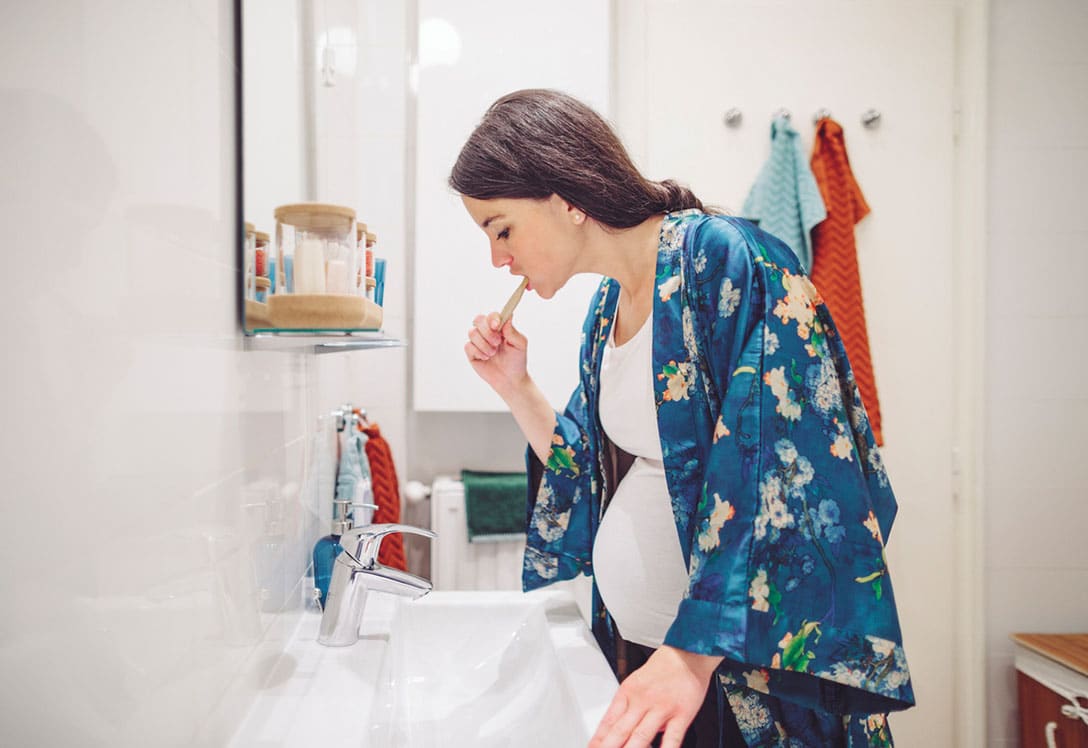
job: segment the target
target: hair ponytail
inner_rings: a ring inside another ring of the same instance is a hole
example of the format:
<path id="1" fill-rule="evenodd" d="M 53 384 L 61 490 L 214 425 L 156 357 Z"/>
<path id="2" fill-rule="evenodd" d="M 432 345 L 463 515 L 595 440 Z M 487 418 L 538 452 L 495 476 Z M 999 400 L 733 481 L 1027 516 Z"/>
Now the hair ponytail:
<path id="1" fill-rule="evenodd" d="M 704 205 L 695 195 L 692 190 L 671 179 L 665 179 L 657 184 L 664 196 L 664 212 L 669 212 L 693 208 L 704 211 Z"/>

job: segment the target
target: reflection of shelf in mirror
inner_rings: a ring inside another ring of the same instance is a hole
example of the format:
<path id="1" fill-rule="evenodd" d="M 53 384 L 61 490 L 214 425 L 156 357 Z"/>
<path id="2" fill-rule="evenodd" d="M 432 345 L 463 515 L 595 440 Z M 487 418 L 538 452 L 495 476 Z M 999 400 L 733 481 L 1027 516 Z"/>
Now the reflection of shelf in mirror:
<path id="1" fill-rule="evenodd" d="M 406 341 L 388 337 L 379 330 L 311 329 L 290 329 L 258 328 L 246 332 L 245 343 L 247 350 L 260 350 L 289 351 L 310 348 L 317 354 L 370 349 L 402 347 L 407 345 Z"/>

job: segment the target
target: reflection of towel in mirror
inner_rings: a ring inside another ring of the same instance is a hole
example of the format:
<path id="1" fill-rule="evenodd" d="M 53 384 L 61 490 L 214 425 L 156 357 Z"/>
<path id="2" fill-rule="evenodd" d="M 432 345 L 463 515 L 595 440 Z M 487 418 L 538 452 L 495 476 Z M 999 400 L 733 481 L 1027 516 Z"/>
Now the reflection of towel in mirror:
<path id="1" fill-rule="evenodd" d="M 383 438 L 377 424 L 370 424 L 363 431 L 369 439 L 366 444 L 366 454 L 369 460 L 371 470 L 374 500 L 378 507 L 374 514 L 373 523 L 399 523 L 401 516 L 400 492 L 394 462 L 388 442 Z M 389 567 L 407 571 L 403 536 L 398 532 L 385 537 L 379 550 L 379 562 Z"/>
<path id="2" fill-rule="evenodd" d="M 786 117 L 777 117 L 771 124 L 771 151 L 748 195 L 742 210 L 743 217 L 757 222 L 760 228 L 783 240 L 795 253 L 806 271 L 811 269 L 813 256 L 810 233 L 827 215 L 823 199 L 801 146 L 799 136 Z"/>
<path id="3" fill-rule="evenodd" d="M 366 435 L 356 430 L 343 433 L 341 444 L 336 486 L 336 499 L 345 500 L 358 504 L 363 503 L 371 504 L 375 503 L 372 489 L 371 468 L 365 449 L 368 439 Z M 354 527 L 369 524 L 372 520 L 372 510 L 359 506 L 351 506 L 348 511 Z"/>
<path id="4" fill-rule="evenodd" d="M 881 415 L 869 345 L 854 231 L 854 225 L 867 215 L 870 210 L 852 172 L 846 150 L 842 127 L 830 118 L 823 118 L 818 123 L 812 158 L 812 168 L 828 211 L 828 218 L 813 231 L 814 262 L 809 275 L 830 311 L 843 341 L 877 445 L 883 446 Z"/>
<path id="5" fill-rule="evenodd" d="M 461 476 L 464 489 L 468 537 L 470 542 L 498 542 L 525 538 L 527 473 L 500 473 L 463 470 Z"/>

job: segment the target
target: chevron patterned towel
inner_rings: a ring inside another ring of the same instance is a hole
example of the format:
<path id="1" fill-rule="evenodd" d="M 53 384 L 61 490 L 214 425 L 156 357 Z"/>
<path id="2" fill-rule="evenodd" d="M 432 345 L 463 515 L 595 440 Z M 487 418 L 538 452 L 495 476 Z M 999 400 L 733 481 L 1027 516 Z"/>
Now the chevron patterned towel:
<path id="1" fill-rule="evenodd" d="M 780 116 L 774 119 L 771 126 L 771 147 L 770 154 L 749 193 L 742 209 L 743 216 L 759 224 L 760 228 L 780 238 L 792 248 L 806 270 L 812 268 L 812 245 L 809 232 L 826 217 L 825 206 L 815 179 L 802 149 L 798 133 L 792 127 L 788 119 Z"/>
<path id="2" fill-rule="evenodd" d="M 827 219 L 813 230 L 814 261 L 810 277 L 826 303 L 842 338 L 877 444 L 883 446 L 880 409 L 867 332 L 854 232 L 854 227 L 870 210 L 850 168 L 842 127 L 829 117 L 818 121 L 811 166 L 827 209 Z"/>
<path id="3" fill-rule="evenodd" d="M 374 512 L 373 520 L 374 524 L 399 523 L 401 515 L 399 486 L 392 454 L 389 444 L 382 436 L 377 424 L 371 424 L 362 429 L 369 438 L 366 444 L 366 451 L 371 467 L 374 496 L 378 509 Z M 386 566 L 406 571 L 407 567 L 403 536 L 398 532 L 385 537 L 379 550 L 379 562 Z"/>

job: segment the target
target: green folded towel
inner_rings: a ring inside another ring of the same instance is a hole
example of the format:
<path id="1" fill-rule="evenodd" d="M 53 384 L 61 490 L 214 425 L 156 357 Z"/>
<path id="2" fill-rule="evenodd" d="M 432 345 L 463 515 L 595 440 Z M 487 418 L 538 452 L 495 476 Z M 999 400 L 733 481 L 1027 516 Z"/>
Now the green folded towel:
<path id="1" fill-rule="evenodd" d="M 464 470 L 461 475 L 465 498 L 467 530 L 469 542 L 497 542 L 523 538 L 525 534 L 525 519 L 527 487 L 527 473 L 501 473 Z"/>

